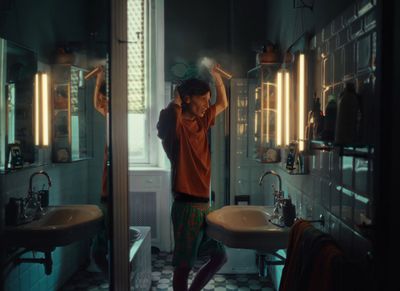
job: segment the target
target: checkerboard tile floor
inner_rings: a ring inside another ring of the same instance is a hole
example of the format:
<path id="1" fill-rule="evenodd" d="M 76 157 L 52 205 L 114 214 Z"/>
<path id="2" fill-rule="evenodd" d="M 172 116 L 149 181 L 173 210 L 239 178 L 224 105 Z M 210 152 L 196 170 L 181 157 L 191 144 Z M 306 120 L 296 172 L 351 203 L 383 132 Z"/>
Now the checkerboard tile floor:
<path id="1" fill-rule="evenodd" d="M 213 278 L 202 290 L 215 291 L 235 290 L 242 291 L 252 290 L 275 291 L 272 283 L 269 279 L 261 278 L 256 274 L 216 274 Z M 171 264 L 172 259 L 172 255 L 161 251 L 160 253 L 152 255 L 152 291 L 166 291 L 172 290 L 172 280 L 173 268 Z M 190 284 L 195 274 L 204 262 L 205 261 L 198 261 L 189 276 L 189 284 Z"/>
<path id="2" fill-rule="evenodd" d="M 213 278 L 204 288 L 203 290 L 210 291 L 247 291 L 254 290 L 273 291 L 275 290 L 271 281 L 267 278 L 261 278 L 256 274 L 216 274 Z M 172 282 L 173 268 L 171 264 L 172 258 L 171 254 L 163 252 L 159 252 L 158 254 L 152 254 L 152 284 L 151 291 L 172 291 Z M 58 291 L 104 291 L 109 289 L 108 283 L 100 273 L 93 272 L 89 272 L 86 270 L 80 270 Z M 195 265 L 189 277 L 189 282 L 190 284 L 195 274 L 202 265 L 204 261 L 198 261 Z"/>

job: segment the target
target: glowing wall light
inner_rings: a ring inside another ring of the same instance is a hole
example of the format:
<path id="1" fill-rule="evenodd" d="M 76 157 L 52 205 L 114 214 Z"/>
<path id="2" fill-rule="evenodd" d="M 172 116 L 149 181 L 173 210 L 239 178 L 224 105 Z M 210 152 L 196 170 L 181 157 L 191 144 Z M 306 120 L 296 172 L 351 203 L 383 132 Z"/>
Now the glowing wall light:
<path id="1" fill-rule="evenodd" d="M 304 135 L 305 125 L 304 121 L 305 117 L 305 83 L 305 57 L 304 53 L 299 55 L 298 77 L 298 94 L 299 98 L 298 119 L 298 134 L 299 146 L 299 150 L 302 151 L 304 150 Z"/>
<path id="2" fill-rule="evenodd" d="M 255 130 L 255 135 L 257 136 L 259 133 L 261 136 L 260 140 L 262 141 L 262 130 L 260 133 L 258 130 L 258 125 L 260 121 L 258 119 L 258 115 L 256 111 L 255 116 L 255 124 L 254 122 Z M 258 86 L 255 90 L 255 97 L 257 101 L 260 97 L 260 89 Z M 262 126 L 262 121 L 261 124 Z"/>
<path id="3" fill-rule="evenodd" d="M 35 122 L 35 146 L 49 146 L 49 105 L 48 82 L 48 78 L 47 74 L 39 72 L 35 76 L 35 97 L 34 104 L 35 112 L 34 116 Z"/>
<path id="4" fill-rule="evenodd" d="M 285 118 L 285 145 L 289 145 L 290 141 L 290 77 L 289 72 L 285 72 L 285 82 L 284 86 L 285 102 L 285 110 L 284 114 Z"/>
<path id="5" fill-rule="evenodd" d="M 282 94 L 282 88 L 283 80 L 282 72 L 278 72 L 277 75 L 277 83 L 276 81 L 277 87 L 277 99 L 276 118 L 276 135 L 277 146 L 283 145 L 282 144 Z"/>
<path id="6" fill-rule="evenodd" d="M 264 108 L 266 112 L 266 143 L 269 143 L 270 141 L 270 123 L 269 125 L 270 117 L 270 89 L 271 83 L 269 82 L 265 82 L 264 81 L 263 86 L 266 87 L 266 108 Z"/>

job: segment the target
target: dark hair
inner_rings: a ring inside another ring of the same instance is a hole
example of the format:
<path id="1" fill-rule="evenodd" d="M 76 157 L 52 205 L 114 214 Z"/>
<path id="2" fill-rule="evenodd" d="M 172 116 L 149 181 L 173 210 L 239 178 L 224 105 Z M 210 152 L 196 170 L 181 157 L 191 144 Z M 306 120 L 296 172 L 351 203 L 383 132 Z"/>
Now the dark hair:
<path id="1" fill-rule="evenodd" d="M 202 80 L 194 78 L 189 79 L 185 80 L 179 85 L 178 86 L 178 91 L 182 99 L 186 96 L 190 96 L 190 97 L 194 96 L 203 95 L 210 91 L 210 87 L 208 83 Z"/>
<path id="2" fill-rule="evenodd" d="M 195 78 L 191 78 L 183 81 L 182 82 L 177 88 L 178 92 L 182 99 L 182 110 L 185 111 L 187 110 L 187 105 L 185 101 L 184 103 L 184 97 L 189 95 L 190 99 L 192 96 L 198 96 L 203 95 L 210 91 L 210 87 L 208 83 L 202 80 Z"/>

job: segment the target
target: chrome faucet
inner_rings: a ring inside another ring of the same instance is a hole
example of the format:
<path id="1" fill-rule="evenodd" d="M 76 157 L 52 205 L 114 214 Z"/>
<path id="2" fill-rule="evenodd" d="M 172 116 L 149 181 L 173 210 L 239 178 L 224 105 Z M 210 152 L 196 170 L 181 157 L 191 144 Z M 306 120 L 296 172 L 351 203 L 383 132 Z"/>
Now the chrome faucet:
<path id="1" fill-rule="evenodd" d="M 51 180 L 49 176 L 46 171 L 41 170 L 41 171 L 36 172 L 31 175 L 30 177 L 29 184 L 28 195 L 33 195 L 33 191 L 32 186 L 33 177 L 37 175 L 43 175 L 47 177 L 48 183 L 49 188 L 51 185 Z"/>
<path id="2" fill-rule="evenodd" d="M 264 177 L 267 176 L 269 174 L 276 176 L 278 178 L 279 186 L 279 192 L 282 192 L 282 183 L 280 175 L 275 172 L 275 171 L 272 170 L 268 170 L 262 174 L 259 179 L 259 184 L 261 187 Z"/>
<path id="3" fill-rule="evenodd" d="M 282 190 L 282 182 L 281 178 L 279 174 L 272 170 L 268 170 L 262 174 L 259 179 L 259 185 L 261 186 L 263 182 L 264 177 L 270 174 L 277 177 L 278 179 L 278 190 L 277 192 L 274 187 L 273 185 L 274 192 L 273 190 L 274 200 L 274 211 L 275 217 L 280 218 L 281 218 L 279 214 L 279 208 L 281 207 L 281 203 L 284 197 L 284 194 Z"/>
<path id="4" fill-rule="evenodd" d="M 23 207 L 23 211 L 25 218 L 26 216 L 25 212 L 26 208 L 31 208 L 35 209 L 35 211 L 34 216 L 37 217 L 42 215 L 43 213 L 43 208 L 41 204 L 40 197 L 36 197 L 40 195 L 34 195 L 39 193 L 37 193 L 33 192 L 33 188 L 32 184 L 34 176 L 38 175 L 42 175 L 46 176 L 48 182 L 48 186 L 51 187 L 51 180 L 49 176 L 46 171 L 40 170 L 42 171 L 35 172 L 30 176 L 28 194 Z"/>

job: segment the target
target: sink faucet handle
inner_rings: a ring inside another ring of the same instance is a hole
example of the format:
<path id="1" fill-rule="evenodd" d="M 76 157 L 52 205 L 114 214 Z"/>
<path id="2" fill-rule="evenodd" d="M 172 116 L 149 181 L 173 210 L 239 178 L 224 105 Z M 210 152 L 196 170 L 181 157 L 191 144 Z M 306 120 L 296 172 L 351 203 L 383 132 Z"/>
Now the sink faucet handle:
<path id="1" fill-rule="evenodd" d="M 37 175 L 43 175 L 47 178 L 49 189 L 52 185 L 51 180 L 48 174 L 48 173 L 43 170 L 37 172 L 36 172 L 35 172 L 31 174 L 29 181 L 29 187 L 28 191 L 29 193 L 33 193 L 33 188 L 32 190 L 33 184 L 33 177 Z"/>

